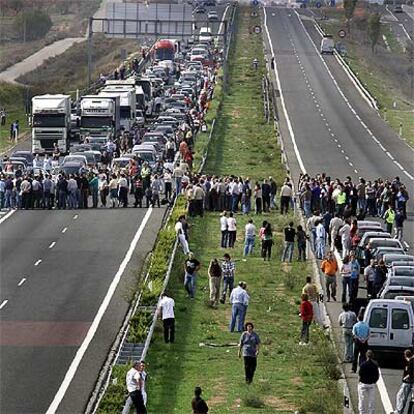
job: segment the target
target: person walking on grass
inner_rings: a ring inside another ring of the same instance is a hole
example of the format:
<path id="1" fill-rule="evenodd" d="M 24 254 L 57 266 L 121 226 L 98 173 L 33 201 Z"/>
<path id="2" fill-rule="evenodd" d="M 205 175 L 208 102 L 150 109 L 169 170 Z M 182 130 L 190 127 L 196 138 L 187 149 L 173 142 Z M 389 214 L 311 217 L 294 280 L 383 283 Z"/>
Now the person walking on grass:
<path id="1" fill-rule="evenodd" d="M 293 254 L 295 237 L 296 235 L 296 231 L 294 228 L 294 224 L 292 221 L 288 224 L 290 225 L 284 229 L 284 234 L 285 238 L 284 243 L 284 249 L 282 257 L 282 262 L 291 262 Z"/>
<path id="2" fill-rule="evenodd" d="M 183 215 L 178 218 L 178 219 L 175 225 L 175 228 L 176 234 L 180 243 L 182 247 L 184 255 L 188 255 L 190 253 L 188 241 L 187 241 L 184 229 L 185 216 Z"/>
<path id="3" fill-rule="evenodd" d="M 228 246 L 228 232 L 227 219 L 227 215 L 226 211 L 223 211 L 220 218 L 221 241 L 221 248 L 227 248 Z"/>
<path id="4" fill-rule="evenodd" d="M 245 330 L 240 337 L 238 355 L 240 359 L 243 355 L 245 371 L 245 380 L 247 384 L 251 384 L 257 367 L 257 358 L 259 354 L 260 344 L 261 342 L 259 337 L 254 330 L 254 326 L 252 322 L 247 322 L 245 325 Z"/>
<path id="5" fill-rule="evenodd" d="M 162 317 L 164 332 L 164 337 L 165 343 L 173 343 L 175 339 L 175 317 L 174 312 L 175 302 L 172 298 L 168 296 L 166 292 L 161 293 L 161 299 L 158 306 L 158 315 Z"/>
<path id="6" fill-rule="evenodd" d="M 243 255 L 246 256 L 249 254 L 251 255 L 252 254 L 256 236 L 256 228 L 254 224 L 252 219 L 249 219 L 248 222 L 245 227 L 245 241 Z"/>
<path id="7" fill-rule="evenodd" d="M 333 251 L 329 251 L 328 254 L 321 264 L 321 269 L 325 276 L 325 283 L 326 287 L 327 301 L 329 302 L 331 297 L 336 302 L 336 274 L 338 270 L 338 265 L 335 257 Z"/>
<path id="8" fill-rule="evenodd" d="M 297 225 L 296 235 L 298 251 L 298 261 L 306 261 L 306 245 L 308 238 L 307 234 L 306 233 L 301 225 Z"/>
<path id="9" fill-rule="evenodd" d="M 307 293 L 302 293 L 301 297 L 300 314 L 299 314 L 302 320 L 302 326 L 299 345 L 307 345 L 309 342 L 309 332 L 311 323 L 313 319 L 313 309 L 312 304 L 309 302 Z"/>
<path id="10" fill-rule="evenodd" d="M 375 414 L 376 384 L 379 379 L 379 370 L 378 363 L 374 359 L 374 354 L 370 349 L 366 353 L 366 361 L 361 364 L 359 371 L 358 396 L 358 404 L 359 414 Z"/>
<path id="11" fill-rule="evenodd" d="M 137 414 L 148 414 L 145 406 L 143 397 L 142 393 L 143 381 L 141 375 L 140 369 L 141 361 L 134 361 L 133 365 L 126 375 L 126 384 L 129 395 L 132 401 L 135 408 Z"/>
<path id="12" fill-rule="evenodd" d="M 228 217 L 227 220 L 228 243 L 228 247 L 230 248 L 234 248 L 235 240 L 236 242 L 237 230 L 237 225 L 236 220 L 233 215 L 233 212 L 230 212 Z"/>
<path id="13" fill-rule="evenodd" d="M 193 414 L 208 414 L 209 409 L 208 406 L 204 400 L 201 396 L 202 392 L 201 388 L 197 386 L 194 391 L 194 397 L 191 404 Z"/>
<path id="14" fill-rule="evenodd" d="M 357 321 L 357 317 L 355 313 L 351 309 L 350 305 L 347 303 L 343 303 L 343 312 L 340 313 L 338 320 L 339 325 L 342 329 L 342 333 L 344 342 L 344 362 L 348 363 L 353 361 L 353 336 L 352 331 L 353 327 Z"/>
<path id="15" fill-rule="evenodd" d="M 194 299 L 196 288 L 196 281 L 197 271 L 201 268 L 201 263 L 197 260 L 192 252 L 188 253 L 188 258 L 185 262 L 184 269 L 185 273 L 184 286 L 190 298 Z"/>
<path id="16" fill-rule="evenodd" d="M 402 383 L 396 396 L 396 406 L 394 414 L 403 414 L 405 411 L 405 407 L 409 398 L 410 398 L 413 387 L 414 381 L 414 356 L 412 350 L 408 349 L 404 351 L 405 366 L 404 367 L 403 374 Z"/>
<path id="17" fill-rule="evenodd" d="M 210 303 L 212 307 L 217 307 L 219 299 L 220 290 L 220 286 L 222 273 L 221 267 L 217 259 L 215 258 L 211 260 L 208 270 L 209 279 L 210 297 Z"/>
<path id="18" fill-rule="evenodd" d="M 272 228 L 270 223 L 267 223 L 264 230 L 263 234 L 262 247 L 262 255 L 265 262 L 266 260 L 266 256 L 268 261 L 270 261 L 272 247 L 274 243 L 273 238 L 273 233 Z"/>
<path id="19" fill-rule="evenodd" d="M 229 295 L 232 291 L 234 286 L 235 267 L 235 263 L 227 252 L 223 257 L 223 261 L 221 265 L 222 274 L 223 280 L 223 284 L 222 295 L 220 301 L 220 303 L 224 304 L 226 299 L 227 290 L 229 291 Z"/>
<path id="20" fill-rule="evenodd" d="M 237 318 L 238 320 L 237 331 L 242 332 L 244 324 L 245 317 L 247 310 L 248 305 L 250 298 L 246 291 L 247 285 L 244 281 L 240 281 L 237 287 L 232 290 L 230 297 L 230 303 L 232 307 L 231 321 L 229 327 L 230 332 L 234 332 Z"/>

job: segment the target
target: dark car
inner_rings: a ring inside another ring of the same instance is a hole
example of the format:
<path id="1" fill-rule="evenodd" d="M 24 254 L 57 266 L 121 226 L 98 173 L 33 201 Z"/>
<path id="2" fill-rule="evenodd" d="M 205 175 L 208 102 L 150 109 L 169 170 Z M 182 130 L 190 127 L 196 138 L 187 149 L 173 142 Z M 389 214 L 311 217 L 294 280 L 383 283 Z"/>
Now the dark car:
<path id="1" fill-rule="evenodd" d="M 11 155 L 11 157 L 25 158 L 28 166 L 33 166 L 33 161 L 34 157 L 32 153 L 30 151 L 18 150 L 19 151 L 14 151 Z"/>

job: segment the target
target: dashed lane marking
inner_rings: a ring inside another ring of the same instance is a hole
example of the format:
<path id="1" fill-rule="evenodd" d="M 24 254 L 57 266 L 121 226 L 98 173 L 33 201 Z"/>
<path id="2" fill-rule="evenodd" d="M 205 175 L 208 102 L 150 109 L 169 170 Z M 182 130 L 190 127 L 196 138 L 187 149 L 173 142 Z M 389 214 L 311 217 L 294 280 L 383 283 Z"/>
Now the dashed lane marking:
<path id="1" fill-rule="evenodd" d="M 42 259 L 38 259 L 35 263 L 34 266 L 38 266 L 42 261 Z"/>
<path id="2" fill-rule="evenodd" d="M 56 242 L 54 241 L 49 245 L 49 249 L 51 249 L 55 246 Z"/>
<path id="3" fill-rule="evenodd" d="M 2 300 L 4 301 L 0 304 L 0 310 L 1 310 L 7 305 L 8 301 L 7 298 L 6 300 Z"/>
<path id="4" fill-rule="evenodd" d="M 20 287 L 21 286 L 25 283 L 26 279 L 27 278 L 22 278 L 18 284 L 17 286 Z"/>

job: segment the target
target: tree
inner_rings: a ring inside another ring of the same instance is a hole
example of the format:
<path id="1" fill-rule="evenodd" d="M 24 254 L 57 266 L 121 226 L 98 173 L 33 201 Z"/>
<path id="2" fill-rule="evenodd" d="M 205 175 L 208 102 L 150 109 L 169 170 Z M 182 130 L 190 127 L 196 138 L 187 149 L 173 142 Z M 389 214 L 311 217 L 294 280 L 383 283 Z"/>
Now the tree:
<path id="1" fill-rule="evenodd" d="M 26 10 L 19 15 L 15 17 L 14 22 L 15 29 L 23 34 L 24 40 L 33 40 L 38 39 L 44 37 L 53 25 L 52 21 L 49 15 L 43 11 L 39 10 Z"/>
<path id="2" fill-rule="evenodd" d="M 347 29 L 348 33 L 350 33 L 350 23 L 354 13 L 356 7 L 357 1 L 358 0 L 344 0 L 343 5 L 345 13 Z"/>
<path id="3" fill-rule="evenodd" d="M 372 53 L 375 53 L 375 48 L 377 44 L 380 37 L 381 31 L 381 25 L 380 21 L 381 15 L 378 13 L 371 13 L 368 19 L 368 36 L 370 40 L 371 43 Z"/>

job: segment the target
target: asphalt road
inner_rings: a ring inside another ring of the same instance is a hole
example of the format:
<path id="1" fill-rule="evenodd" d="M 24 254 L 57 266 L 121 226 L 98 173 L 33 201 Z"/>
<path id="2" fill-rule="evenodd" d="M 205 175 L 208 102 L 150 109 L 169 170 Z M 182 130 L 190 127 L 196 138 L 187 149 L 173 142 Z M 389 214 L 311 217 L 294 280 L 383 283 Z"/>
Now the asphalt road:
<path id="1" fill-rule="evenodd" d="M 414 173 L 414 151 L 388 127 L 362 97 L 337 61 L 334 56 L 325 56 L 321 59 L 319 52 L 320 37 L 309 19 L 304 20 L 307 30 L 294 10 L 278 8 L 266 7 L 267 25 L 272 45 L 268 46 L 269 54 L 274 55 L 281 88 L 281 99 L 277 100 L 281 119 L 280 126 L 291 173 L 296 180 L 301 170 L 313 174 L 325 172 L 332 177 L 343 178 L 349 174 L 354 180 L 361 176 L 370 179 L 378 177 L 391 178 L 398 176 L 412 189 Z M 382 368 L 387 393 L 392 403 L 401 381 L 401 369 Z M 341 310 L 341 304 L 330 302 L 327 307 L 334 326 L 334 332 L 340 337 L 340 332 L 335 323 Z M 412 245 L 414 231 L 412 202 L 409 207 L 409 219 L 406 225 L 406 240 Z M 355 407 L 356 397 L 357 375 L 351 374 L 349 364 L 344 366 L 349 382 Z M 377 413 L 384 413 L 383 405 L 378 392 Z M 264 27 L 266 42 L 267 33 Z M 397 365 L 394 360 L 393 367 Z"/>
<path id="2" fill-rule="evenodd" d="M 0 373 L 0 386 L 1 392 L 0 413 L 45 413 L 71 362 L 83 341 L 115 275 L 147 210 L 130 208 L 113 210 L 39 211 L 18 211 L 0 225 L 1 292 L 0 303 L 9 302 L 0 310 Z M 72 398 L 64 400 L 59 412 L 82 412 L 106 355 L 117 333 L 128 306 L 124 298 L 136 279 L 134 271 L 140 266 L 147 252 L 151 250 L 165 209 L 153 209 L 129 264 L 110 304 L 107 316 L 103 320 L 90 346 L 89 357 L 84 360 L 67 393 Z"/>

